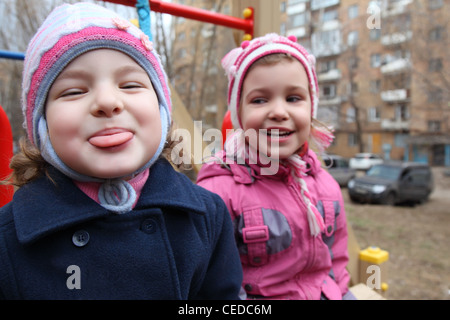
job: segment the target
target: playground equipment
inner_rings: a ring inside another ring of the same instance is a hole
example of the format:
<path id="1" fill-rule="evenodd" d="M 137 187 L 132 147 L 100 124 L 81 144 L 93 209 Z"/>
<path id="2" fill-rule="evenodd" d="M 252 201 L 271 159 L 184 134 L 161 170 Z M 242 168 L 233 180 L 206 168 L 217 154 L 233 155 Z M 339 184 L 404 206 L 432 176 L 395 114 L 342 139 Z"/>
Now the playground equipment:
<path id="1" fill-rule="evenodd" d="M 9 163 L 13 155 L 13 139 L 11 127 L 7 116 L 5 112 L 0 105 L 0 180 L 3 180 L 11 174 L 11 170 L 9 167 Z M 12 200 L 14 190 L 12 186 L 0 185 L 0 207 L 4 205 Z"/>
<path id="2" fill-rule="evenodd" d="M 183 17 L 203 22 L 211 23 L 232 28 L 243 30 L 248 37 L 252 38 L 254 36 L 253 8 L 247 8 L 244 19 L 237 18 L 235 17 L 213 12 L 206 10 L 187 6 L 174 3 L 157 0 L 103 0 L 105 1 L 128 6 L 138 6 L 138 14 L 140 18 L 140 24 L 141 22 L 141 15 L 150 17 L 149 12 L 146 11 L 146 7 L 141 3 L 145 2 L 149 5 L 149 9 L 155 12 L 166 13 L 175 16 Z"/>

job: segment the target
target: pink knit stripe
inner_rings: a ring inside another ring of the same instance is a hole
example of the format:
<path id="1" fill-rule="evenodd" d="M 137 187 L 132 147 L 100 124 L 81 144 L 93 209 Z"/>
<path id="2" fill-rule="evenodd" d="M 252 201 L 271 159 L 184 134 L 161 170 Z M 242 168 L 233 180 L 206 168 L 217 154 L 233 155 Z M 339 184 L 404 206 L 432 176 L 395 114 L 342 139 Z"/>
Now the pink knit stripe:
<path id="1" fill-rule="evenodd" d="M 42 53 L 40 49 L 41 48 L 40 43 L 48 43 L 52 43 L 51 38 L 57 35 L 71 34 L 66 23 L 67 21 L 67 12 L 64 10 L 61 11 L 62 21 L 55 19 L 52 24 L 43 25 L 36 35 L 33 38 L 32 43 L 28 46 L 35 48 L 34 52 L 30 53 L 29 61 L 34 61 Z M 111 22 L 111 17 L 96 17 L 95 23 L 97 27 L 105 27 L 112 28 L 114 27 Z M 90 24 L 92 24 L 92 17 L 81 17 L 77 20 L 77 24 L 88 26 Z M 39 40 L 39 43 L 34 43 Z M 42 34 L 47 33 L 46 36 Z"/>

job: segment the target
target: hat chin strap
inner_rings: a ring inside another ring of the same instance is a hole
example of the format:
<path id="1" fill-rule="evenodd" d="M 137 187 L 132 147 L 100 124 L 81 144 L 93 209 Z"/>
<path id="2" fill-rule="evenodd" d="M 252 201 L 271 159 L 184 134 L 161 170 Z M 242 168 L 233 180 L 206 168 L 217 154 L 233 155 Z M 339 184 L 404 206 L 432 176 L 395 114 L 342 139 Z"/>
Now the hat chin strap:
<path id="1" fill-rule="evenodd" d="M 42 156 L 45 160 L 67 176 L 77 181 L 84 182 L 97 182 L 101 183 L 99 190 L 98 196 L 101 206 L 108 210 L 112 211 L 118 214 L 122 214 L 131 211 L 137 196 L 133 187 L 125 180 L 125 176 L 111 179 L 101 179 L 81 174 L 68 167 L 59 157 L 55 151 L 49 138 L 46 120 L 42 116 L 38 122 L 38 134 L 39 138 L 37 143 Z M 150 167 L 158 158 L 164 148 L 165 140 L 168 130 L 168 115 L 164 108 L 160 107 L 162 130 L 162 135 L 160 143 L 156 152 L 146 165 L 130 175 L 136 175 Z"/>

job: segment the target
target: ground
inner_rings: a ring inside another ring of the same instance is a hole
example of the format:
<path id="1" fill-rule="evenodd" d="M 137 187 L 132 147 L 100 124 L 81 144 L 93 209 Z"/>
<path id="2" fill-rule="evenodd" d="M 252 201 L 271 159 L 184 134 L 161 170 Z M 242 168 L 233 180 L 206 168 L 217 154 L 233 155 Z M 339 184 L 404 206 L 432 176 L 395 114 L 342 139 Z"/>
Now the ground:
<path id="1" fill-rule="evenodd" d="M 361 250 L 374 245 L 389 252 L 389 259 L 386 263 L 388 270 L 388 282 L 389 288 L 386 292 L 386 298 L 396 300 L 450 300 L 450 174 L 447 168 L 433 168 L 435 183 L 435 189 L 426 203 L 414 206 L 392 206 L 361 204 L 354 204 L 349 200 L 347 189 L 342 188 L 348 220 L 352 227 Z"/>

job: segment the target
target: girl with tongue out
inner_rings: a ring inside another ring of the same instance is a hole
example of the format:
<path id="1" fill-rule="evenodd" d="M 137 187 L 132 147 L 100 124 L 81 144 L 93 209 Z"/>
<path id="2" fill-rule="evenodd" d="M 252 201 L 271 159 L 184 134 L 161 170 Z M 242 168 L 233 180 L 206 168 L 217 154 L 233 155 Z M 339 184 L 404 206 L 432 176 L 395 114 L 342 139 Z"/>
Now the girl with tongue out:
<path id="1" fill-rule="evenodd" d="M 168 83 L 159 58 L 147 36 L 138 28 L 105 8 L 89 3 L 59 6 L 50 14 L 29 44 L 25 57 L 22 99 L 27 141 L 22 141 L 21 150 L 11 161 L 12 179 L 18 189 L 10 203 L 0 209 L 0 298 L 19 299 L 238 299 L 243 274 L 233 236 L 231 220 L 224 202 L 215 194 L 195 185 L 184 175 L 175 171 L 163 154 L 170 153 L 171 104 Z"/>
<path id="2" fill-rule="evenodd" d="M 197 179 L 198 184 L 220 195 L 227 205 L 234 222 L 235 233 L 244 273 L 243 288 L 250 299 L 339 299 L 352 297 L 347 288 L 349 277 L 346 267 L 348 261 L 346 220 L 343 200 L 339 185 L 321 166 L 316 154 L 310 147 L 314 147 L 321 152 L 331 143 L 333 136 L 328 128 L 316 120 L 318 104 L 318 86 L 314 69 L 315 59 L 292 37 L 286 38 L 272 33 L 250 41 L 244 41 L 239 48 L 234 49 L 223 58 L 222 64 L 228 76 L 228 107 L 235 132 L 227 137 L 223 151 L 216 155 L 202 167 Z"/>

